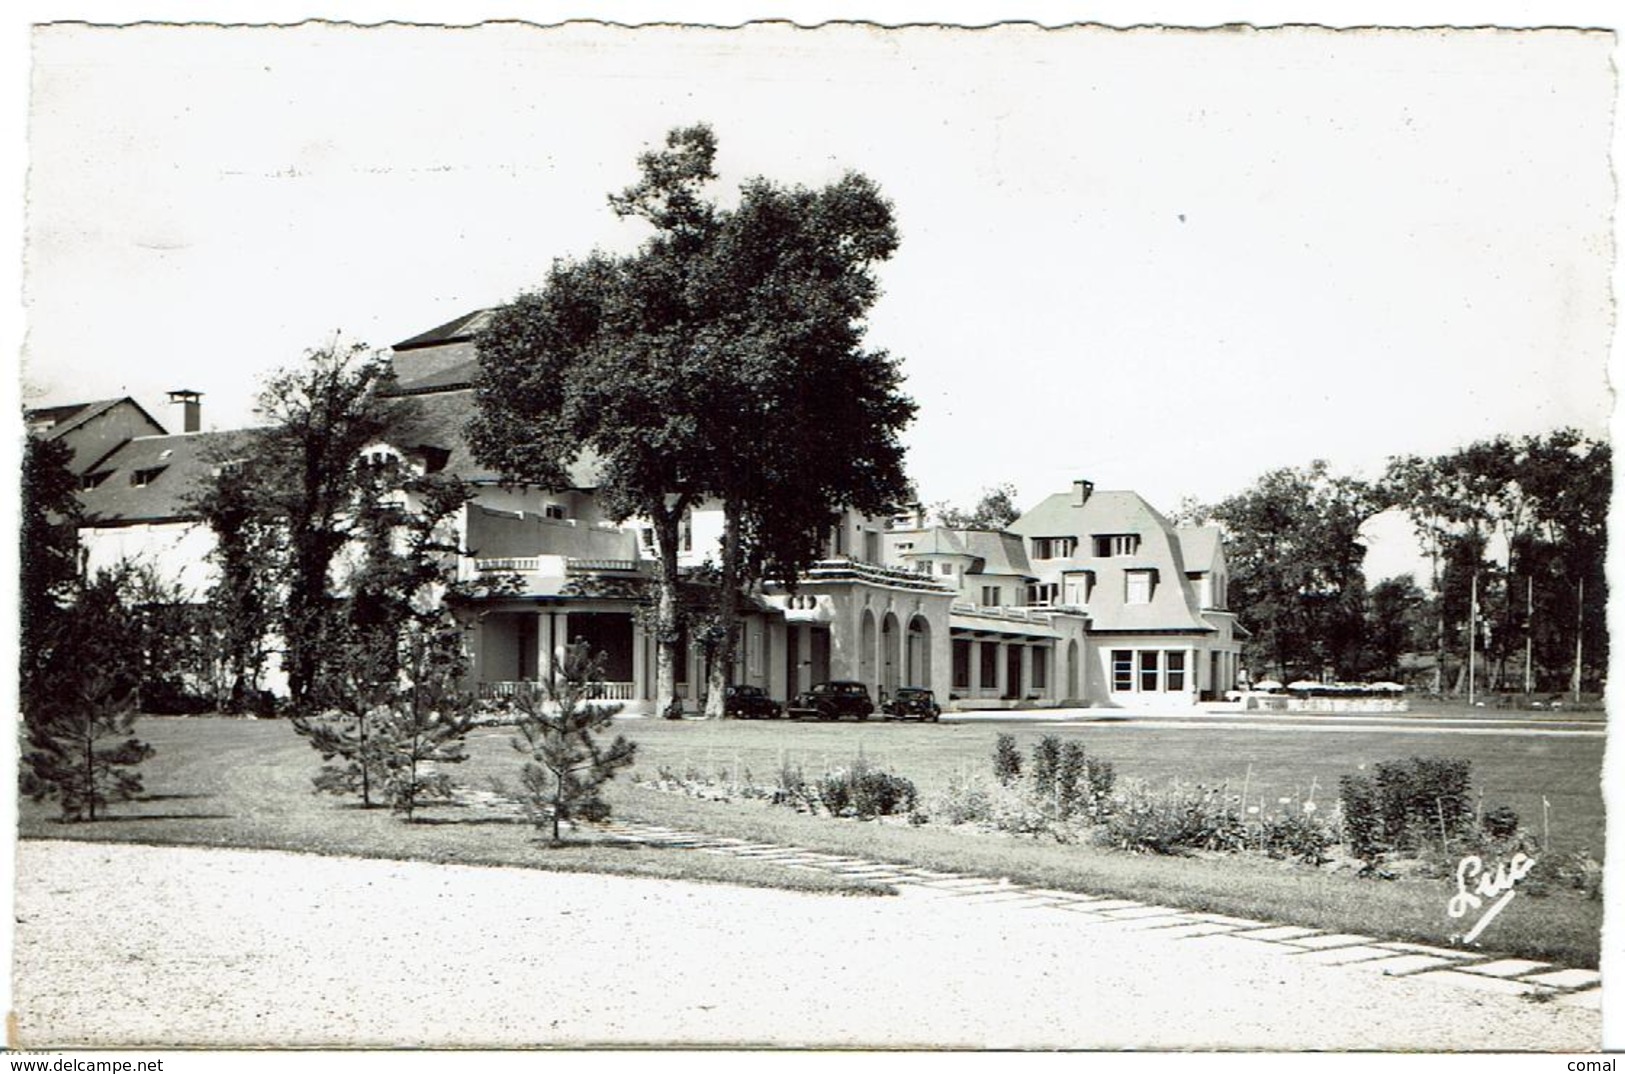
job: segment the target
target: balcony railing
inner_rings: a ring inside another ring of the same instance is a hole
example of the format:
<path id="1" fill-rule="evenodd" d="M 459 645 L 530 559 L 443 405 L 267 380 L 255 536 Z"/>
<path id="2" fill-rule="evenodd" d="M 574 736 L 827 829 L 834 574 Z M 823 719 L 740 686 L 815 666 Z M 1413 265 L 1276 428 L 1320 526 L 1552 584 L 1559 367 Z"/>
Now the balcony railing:
<path id="1" fill-rule="evenodd" d="M 953 614 L 964 614 L 1047 625 L 1053 624 L 1053 617 L 1050 612 L 1025 607 L 1003 606 L 984 606 L 966 602 L 956 602 L 950 607 Z"/>
<path id="2" fill-rule="evenodd" d="M 857 559 L 843 557 L 818 561 L 808 570 L 807 579 L 823 581 L 860 580 L 901 588 L 939 592 L 950 591 L 951 587 L 933 577 L 917 571 L 882 566 Z"/>
<path id="3" fill-rule="evenodd" d="M 544 684 L 527 680 L 482 682 L 478 685 L 478 695 L 481 700 L 511 700 L 526 698 L 546 700 L 549 696 Z M 631 682 L 603 682 L 590 684 L 586 696 L 589 700 L 626 701 L 635 700 L 635 684 Z"/>

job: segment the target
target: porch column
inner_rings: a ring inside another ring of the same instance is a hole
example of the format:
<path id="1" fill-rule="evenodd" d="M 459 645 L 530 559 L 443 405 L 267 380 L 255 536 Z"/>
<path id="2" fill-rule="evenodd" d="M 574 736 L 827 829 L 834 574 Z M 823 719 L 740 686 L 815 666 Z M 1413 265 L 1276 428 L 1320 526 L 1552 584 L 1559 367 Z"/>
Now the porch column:
<path id="1" fill-rule="evenodd" d="M 1200 697 L 1199 685 L 1197 678 L 1200 672 L 1197 666 L 1197 650 L 1193 647 L 1185 649 L 1186 675 L 1185 685 L 1193 700 Z"/>
<path id="2" fill-rule="evenodd" d="M 969 655 L 969 689 L 971 698 L 979 698 L 982 687 L 981 641 L 973 637 L 968 643 Z"/>
<path id="3" fill-rule="evenodd" d="M 648 649 L 646 631 L 635 613 L 632 617 L 632 664 L 633 682 L 632 697 L 638 700 L 647 700 L 649 688 L 647 671 L 648 659 Z"/>
<path id="4" fill-rule="evenodd" d="M 1008 694 L 1008 672 L 1007 643 L 1001 640 L 994 643 L 996 652 L 995 669 L 995 689 L 998 697 L 1003 698 Z"/>
<path id="5" fill-rule="evenodd" d="M 552 682 L 553 660 L 552 623 L 553 613 L 545 610 L 536 612 L 535 644 L 536 648 L 536 675 L 538 684 L 546 684 Z"/>
<path id="6" fill-rule="evenodd" d="M 812 685 L 810 680 L 812 659 L 812 629 L 809 623 L 795 624 L 796 680 L 790 692 L 797 693 L 807 690 Z"/>
<path id="7" fill-rule="evenodd" d="M 1022 643 L 1020 647 L 1020 682 L 1016 691 L 1019 698 L 1025 698 L 1032 690 L 1032 644 Z"/>

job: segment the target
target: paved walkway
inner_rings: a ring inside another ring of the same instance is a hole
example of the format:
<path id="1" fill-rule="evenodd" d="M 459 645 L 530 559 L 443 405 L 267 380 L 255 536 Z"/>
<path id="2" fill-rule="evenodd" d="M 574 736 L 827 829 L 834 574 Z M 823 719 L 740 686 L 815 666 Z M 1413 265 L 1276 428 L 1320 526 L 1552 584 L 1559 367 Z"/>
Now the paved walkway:
<path id="1" fill-rule="evenodd" d="M 675 831 L 617 825 L 619 836 L 889 880 L 903 894 L 894 898 L 837 897 L 655 880 L 212 849 L 25 841 L 19 846 L 14 1005 L 20 1045 L 371 1046 L 698 1045 L 1160 1048 L 1593 1050 L 1601 1040 L 1594 979 L 1542 966 L 1478 961 L 1459 954 L 1064 893 Z"/>

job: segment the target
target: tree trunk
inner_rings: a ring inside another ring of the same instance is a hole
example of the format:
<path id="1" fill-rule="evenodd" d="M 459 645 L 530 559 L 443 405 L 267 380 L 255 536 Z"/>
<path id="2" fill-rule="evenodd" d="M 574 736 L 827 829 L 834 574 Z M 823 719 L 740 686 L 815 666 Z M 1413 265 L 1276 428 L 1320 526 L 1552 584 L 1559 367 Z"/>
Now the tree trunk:
<path id="1" fill-rule="evenodd" d="M 656 648 L 655 697 L 657 712 L 668 716 L 675 707 L 680 714 L 681 702 L 677 695 L 675 671 L 677 665 L 680 630 L 678 611 L 678 537 L 681 514 L 686 508 L 686 501 L 681 499 L 673 507 L 656 509 L 652 519 L 660 565 L 657 587 L 656 619 L 655 624 Z"/>
<path id="2" fill-rule="evenodd" d="M 716 595 L 720 636 L 708 672 L 708 686 L 705 715 L 709 718 L 722 718 L 725 714 L 725 691 L 736 654 L 738 634 L 737 600 L 740 576 L 741 542 L 738 535 L 739 527 L 736 508 L 724 504 L 725 526 L 722 551 L 721 581 Z"/>

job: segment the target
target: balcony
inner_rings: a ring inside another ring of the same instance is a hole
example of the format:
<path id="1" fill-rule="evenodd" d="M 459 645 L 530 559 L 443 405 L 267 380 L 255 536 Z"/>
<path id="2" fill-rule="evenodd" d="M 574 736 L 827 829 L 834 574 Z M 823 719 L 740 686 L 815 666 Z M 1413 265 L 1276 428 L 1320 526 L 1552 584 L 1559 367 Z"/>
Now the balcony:
<path id="1" fill-rule="evenodd" d="M 526 680 L 514 681 L 481 682 L 478 686 L 478 695 L 481 701 L 514 701 L 524 698 L 536 700 L 548 700 L 549 696 L 543 684 Z M 630 701 L 635 699 L 635 684 L 631 682 L 602 682 L 590 685 L 587 696 L 589 700 L 619 701 Z"/>
<path id="2" fill-rule="evenodd" d="M 918 571 L 888 567 L 848 557 L 819 560 L 807 572 L 804 581 L 861 581 L 890 587 L 938 593 L 951 592 L 952 587 Z"/>

